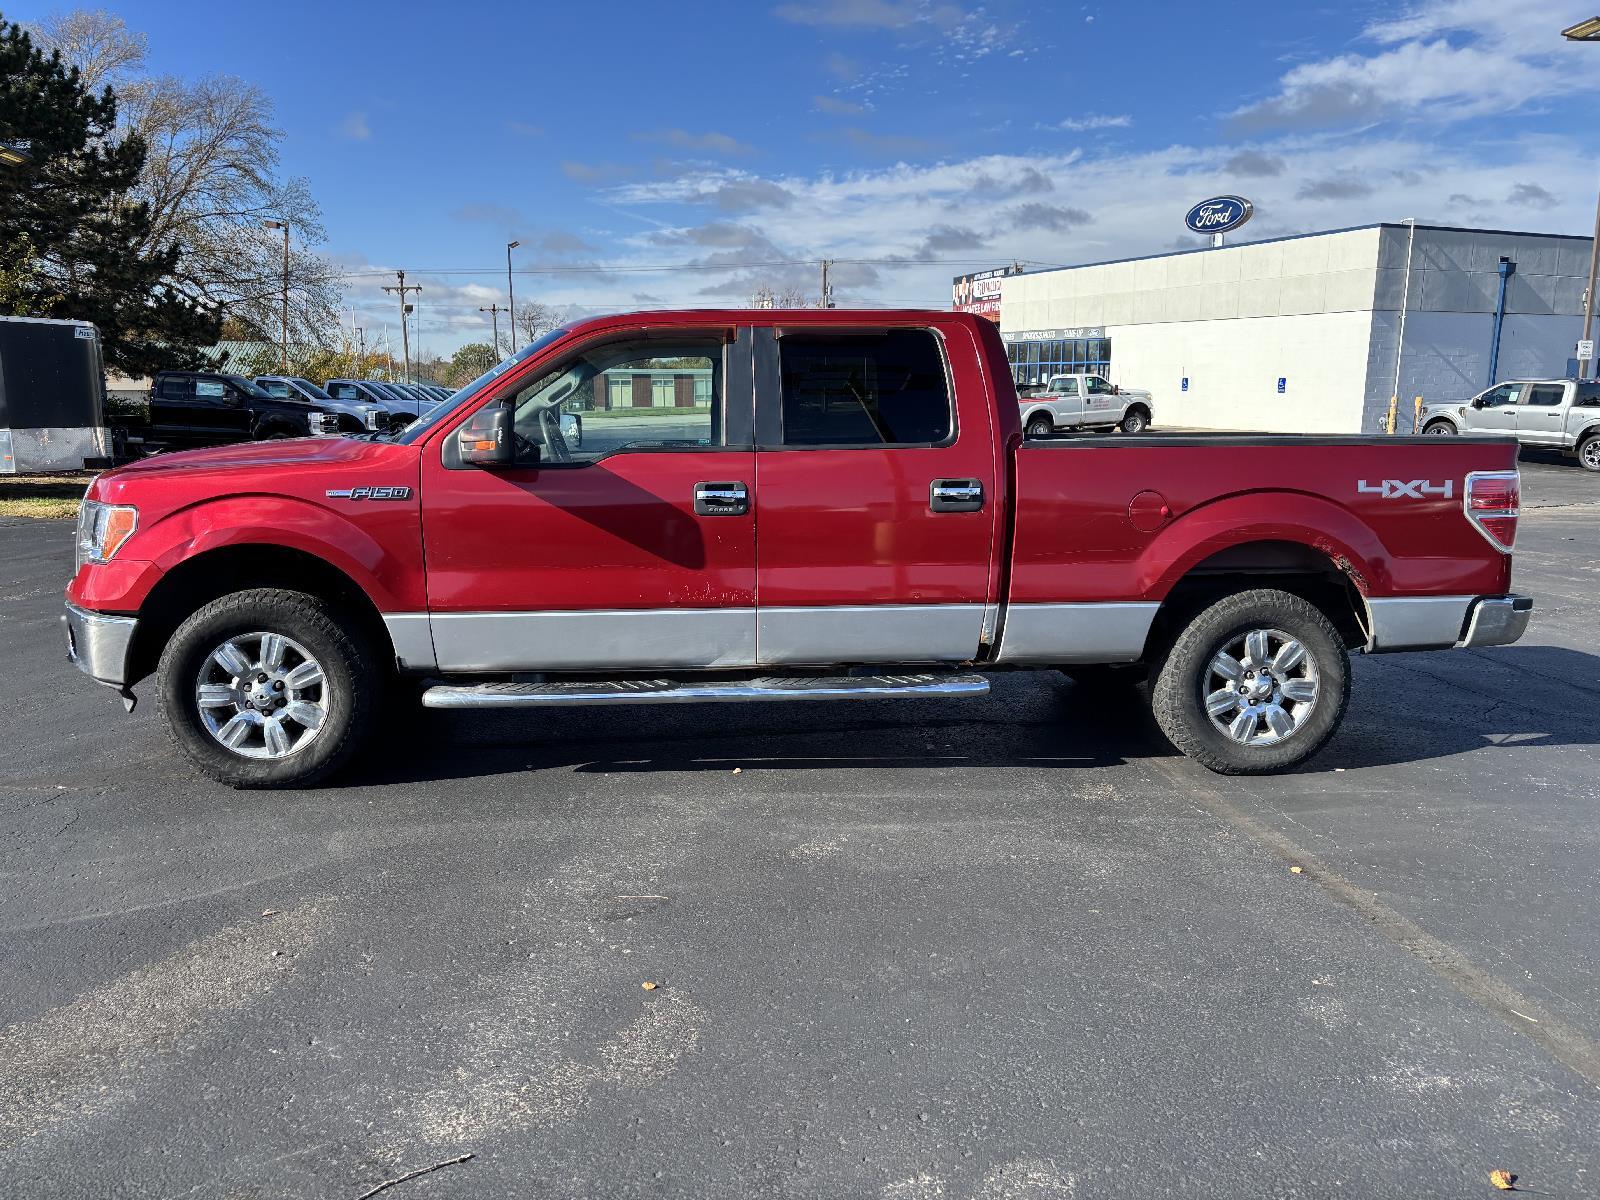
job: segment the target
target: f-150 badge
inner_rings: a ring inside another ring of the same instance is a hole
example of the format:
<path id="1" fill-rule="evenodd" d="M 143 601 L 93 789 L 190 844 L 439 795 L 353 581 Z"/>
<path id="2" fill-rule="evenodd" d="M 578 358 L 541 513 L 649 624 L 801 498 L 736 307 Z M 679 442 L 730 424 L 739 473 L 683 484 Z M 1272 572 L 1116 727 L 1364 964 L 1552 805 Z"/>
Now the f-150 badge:
<path id="1" fill-rule="evenodd" d="M 1386 499 L 1410 498 L 1422 499 L 1428 496 L 1437 496 L 1447 499 L 1453 498 L 1453 479 L 1437 484 L 1427 480 L 1415 480 L 1407 481 L 1388 479 L 1374 484 L 1362 479 L 1358 483 L 1358 493 L 1382 495 Z"/>
<path id="2" fill-rule="evenodd" d="M 329 490 L 325 493 L 327 497 L 353 500 L 402 501 L 410 498 L 411 490 L 408 486 L 380 486 L 376 487 L 362 486 L 350 489 Z"/>

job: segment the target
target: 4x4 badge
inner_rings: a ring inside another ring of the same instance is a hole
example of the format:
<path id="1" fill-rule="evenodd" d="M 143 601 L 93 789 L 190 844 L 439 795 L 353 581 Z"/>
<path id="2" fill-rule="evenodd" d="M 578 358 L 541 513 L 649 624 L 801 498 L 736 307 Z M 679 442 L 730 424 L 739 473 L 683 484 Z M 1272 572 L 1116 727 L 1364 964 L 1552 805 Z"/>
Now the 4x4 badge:
<path id="1" fill-rule="evenodd" d="M 375 487 L 363 486 L 350 489 L 329 490 L 325 493 L 327 497 L 354 500 L 374 500 L 401 501 L 409 499 L 412 490 L 406 486 L 383 486 Z"/>
<path id="2" fill-rule="evenodd" d="M 1387 499 L 1407 498 L 1422 499 L 1426 496 L 1439 496 L 1449 500 L 1453 497 L 1453 479 L 1438 484 L 1422 479 L 1407 481 L 1387 479 L 1379 483 L 1370 483 L 1363 479 L 1358 482 L 1358 492 L 1381 495 Z"/>

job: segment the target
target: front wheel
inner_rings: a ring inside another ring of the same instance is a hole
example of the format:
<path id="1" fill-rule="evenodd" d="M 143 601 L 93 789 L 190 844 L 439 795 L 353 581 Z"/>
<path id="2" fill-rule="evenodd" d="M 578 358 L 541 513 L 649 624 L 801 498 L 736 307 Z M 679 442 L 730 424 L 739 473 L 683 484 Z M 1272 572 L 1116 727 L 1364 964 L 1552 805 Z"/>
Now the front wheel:
<path id="1" fill-rule="evenodd" d="M 1126 413 L 1120 424 L 1121 431 L 1126 434 L 1139 434 L 1147 428 L 1148 419 L 1142 411 L 1135 409 Z"/>
<path id="2" fill-rule="evenodd" d="M 1348 655 L 1339 633 L 1323 613 L 1301 597 L 1280 590 L 1260 589 L 1230 595 L 1201 611 L 1177 637 L 1156 671 L 1150 699 L 1157 723 L 1174 746 L 1209 769 L 1224 774 L 1267 774 L 1291 769 L 1317 752 L 1337 730 L 1348 701 L 1350 682 Z"/>
<path id="3" fill-rule="evenodd" d="M 158 669 L 159 705 L 179 745 L 206 776 L 237 787 L 267 788 L 304 786 L 322 779 L 346 763 L 367 736 L 380 679 L 371 650 L 342 624 L 335 610 L 320 598 L 288 590 L 257 589 L 228 594 L 202 607 L 179 626 L 163 652 Z"/>
<path id="4" fill-rule="evenodd" d="M 1050 436 L 1054 431 L 1054 424 L 1052 419 L 1046 416 L 1039 415 L 1029 419 L 1025 427 L 1026 437 L 1039 438 Z"/>
<path id="5" fill-rule="evenodd" d="M 1441 420 L 1427 425 L 1424 429 L 1424 434 L 1430 436 L 1455 436 L 1458 431 L 1450 422 Z"/>

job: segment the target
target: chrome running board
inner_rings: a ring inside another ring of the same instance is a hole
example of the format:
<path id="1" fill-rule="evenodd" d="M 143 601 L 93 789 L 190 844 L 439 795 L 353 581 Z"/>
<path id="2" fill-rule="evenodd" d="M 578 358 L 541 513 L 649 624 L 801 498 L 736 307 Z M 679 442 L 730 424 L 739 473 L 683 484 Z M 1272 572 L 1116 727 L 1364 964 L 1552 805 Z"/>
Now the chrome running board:
<path id="1" fill-rule="evenodd" d="M 425 708 L 444 709 L 759 701 L 977 696 L 989 693 L 989 680 L 978 674 L 940 675 L 904 675 L 812 677 L 766 677 L 739 681 L 691 683 L 662 680 L 563 681 L 531 684 L 501 683 L 435 685 L 422 693 Z"/>

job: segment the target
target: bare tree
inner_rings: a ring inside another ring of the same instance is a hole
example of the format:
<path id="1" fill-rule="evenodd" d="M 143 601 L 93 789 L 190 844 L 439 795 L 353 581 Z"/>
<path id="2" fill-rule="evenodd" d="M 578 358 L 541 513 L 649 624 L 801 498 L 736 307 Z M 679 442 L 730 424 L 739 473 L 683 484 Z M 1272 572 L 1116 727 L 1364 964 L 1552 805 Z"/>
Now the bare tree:
<path id="1" fill-rule="evenodd" d="M 282 234 L 264 229 L 264 220 L 287 221 L 292 230 L 288 262 L 290 342 L 314 342 L 337 320 L 338 286 L 332 264 L 308 248 L 324 238 L 320 211 L 304 179 L 278 179 L 280 131 L 273 126 L 271 103 L 259 87 L 231 77 L 214 76 L 195 81 L 144 75 L 145 36 L 131 32 L 121 18 L 98 9 L 49 17 L 36 31 L 44 44 L 58 51 L 88 79 L 111 86 L 119 97 L 119 123 L 143 136 L 149 151 L 135 198 L 151 209 L 150 246 L 181 245 L 185 248 L 172 283 L 190 296 L 223 305 L 230 317 L 262 331 L 277 331 L 282 316 L 284 260 Z"/>
<path id="2" fill-rule="evenodd" d="M 530 342 L 562 324 L 563 319 L 553 307 L 538 301 L 526 301 L 518 305 L 514 319 L 513 352 L 518 348 L 517 335 L 521 335 L 522 343 Z"/>
<path id="3" fill-rule="evenodd" d="M 774 285 L 768 282 L 763 282 L 756 285 L 752 292 L 749 303 L 751 308 L 778 308 L 782 309 L 808 307 L 809 301 L 803 289 L 793 284 Z"/>

